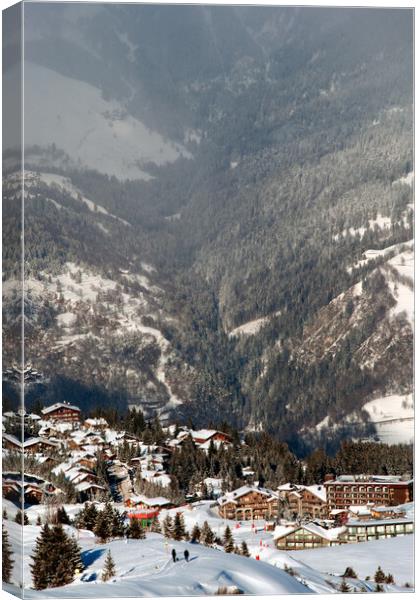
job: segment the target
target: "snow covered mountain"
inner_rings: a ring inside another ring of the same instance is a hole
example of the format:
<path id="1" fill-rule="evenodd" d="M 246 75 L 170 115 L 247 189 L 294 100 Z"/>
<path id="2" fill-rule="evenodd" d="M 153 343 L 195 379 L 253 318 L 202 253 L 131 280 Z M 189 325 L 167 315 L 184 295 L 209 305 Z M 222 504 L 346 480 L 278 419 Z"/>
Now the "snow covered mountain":
<path id="1" fill-rule="evenodd" d="M 329 444 L 321 430 L 327 424 L 336 444 L 345 436 L 410 442 L 412 421 L 413 280 L 412 17 L 410 11 L 257 7 L 79 6 L 29 4 L 25 13 L 25 127 L 26 137 L 25 248 L 27 357 L 46 378 L 40 393 L 46 398 L 74 394 L 86 408 L 98 399 L 115 406 L 142 405 L 148 415 L 173 411 L 181 421 L 193 418 L 198 427 L 229 421 L 240 428 L 268 430 L 304 453 L 312 444 Z M 6 364 L 19 360 L 13 342 L 19 334 L 19 281 L 20 239 L 9 234 L 19 221 L 19 184 L 9 169 L 14 153 L 6 134 L 4 214 L 8 244 L 4 257 L 6 305 Z M 13 65 L 4 74 L 13 79 Z"/>

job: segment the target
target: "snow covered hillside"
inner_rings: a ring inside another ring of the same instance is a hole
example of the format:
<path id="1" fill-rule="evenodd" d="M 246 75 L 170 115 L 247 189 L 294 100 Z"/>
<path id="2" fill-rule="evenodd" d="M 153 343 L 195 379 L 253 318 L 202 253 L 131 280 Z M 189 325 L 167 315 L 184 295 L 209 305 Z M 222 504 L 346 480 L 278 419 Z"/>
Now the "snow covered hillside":
<path id="1" fill-rule="evenodd" d="M 367 412 L 371 421 L 375 426 L 377 436 L 381 442 L 392 444 L 405 443 L 414 443 L 414 399 L 413 394 L 402 395 L 394 394 L 387 396 L 381 397 L 370 401 L 363 406 L 363 410 Z"/>
<path id="2" fill-rule="evenodd" d="M 158 133 L 147 128 L 142 122 L 128 114 L 125 108 L 116 101 L 105 100 L 97 87 L 72 78 L 63 76 L 52 70 L 30 62 L 25 62 L 25 138 L 26 146 L 37 145 L 43 147 L 54 144 L 69 155 L 76 165 L 93 169 L 123 179 L 146 179 L 150 177 L 147 171 L 146 163 L 150 162 L 159 165 L 175 161 L 179 156 L 190 157 L 188 151 L 180 145 L 165 139 Z M 10 71 L 7 76 L 12 77 Z"/>
<path id="3" fill-rule="evenodd" d="M 118 540 L 103 544 L 97 544 L 92 533 L 81 530 L 78 540 L 82 550 L 82 556 L 86 569 L 68 586 L 37 592 L 31 589 L 30 558 L 40 527 L 29 525 L 24 528 L 24 554 L 26 558 L 24 565 L 25 598 L 58 598 L 170 596 L 213 595 L 221 588 L 238 589 L 247 594 L 277 594 L 310 593 L 309 588 L 283 571 L 267 564 L 235 555 L 227 555 L 223 552 L 196 544 L 181 542 L 167 541 L 162 535 L 149 533 L 146 540 Z M 111 552 L 117 568 L 116 576 L 106 583 L 101 583 L 101 573 L 108 548 Z M 9 532 L 12 547 L 16 550 L 19 544 L 21 529 L 17 524 L 9 521 L 5 523 Z M 180 560 L 174 564 L 171 557 L 171 552 L 174 547 Z M 20 581 L 20 571 L 14 567 L 13 582 Z M 183 554 L 185 549 L 189 550 L 190 558 L 186 563 Z M 66 527 L 67 531 L 72 532 L 72 527 Z"/>

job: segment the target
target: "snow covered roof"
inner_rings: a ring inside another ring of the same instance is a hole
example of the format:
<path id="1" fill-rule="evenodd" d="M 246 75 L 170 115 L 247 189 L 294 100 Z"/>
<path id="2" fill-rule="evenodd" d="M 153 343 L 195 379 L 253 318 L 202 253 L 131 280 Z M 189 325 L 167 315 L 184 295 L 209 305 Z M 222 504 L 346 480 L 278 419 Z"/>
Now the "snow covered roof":
<path id="1" fill-rule="evenodd" d="M 400 476 L 388 475 L 390 476 L 380 475 L 340 475 L 334 480 L 325 482 L 325 485 L 334 485 L 346 483 L 356 483 L 361 485 L 366 484 L 388 484 L 405 485 L 413 480 L 406 481 Z"/>
<path id="2" fill-rule="evenodd" d="M 136 503 L 140 503 L 140 502 L 146 505 L 147 506 L 165 506 L 172 503 L 165 497 L 160 497 L 148 498 L 147 496 L 143 495 L 136 495 L 138 496 L 133 496 L 132 495 L 131 500 Z"/>
<path id="3" fill-rule="evenodd" d="M 55 447 L 59 445 L 52 441 L 45 438 L 39 437 L 34 437 L 27 440 L 22 443 L 18 438 L 11 434 L 3 433 L 3 439 L 8 441 L 13 444 L 21 448 L 27 448 L 37 444 L 41 443 Z"/>
<path id="4" fill-rule="evenodd" d="M 321 500 L 321 501 L 326 502 L 327 500 L 326 492 L 326 488 L 322 485 L 313 485 L 309 486 L 303 486 L 303 487 Z"/>
<path id="5" fill-rule="evenodd" d="M 365 505 L 355 505 L 353 506 L 349 506 L 348 510 L 354 514 L 356 514 L 360 516 L 369 516 L 371 515 L 371 511 L 369 506 Z"/>
<path id="6" fill-rule="evenodd" d="M 275 540 L 280 539 L 300 529 L 303 529 L 309 532 L 329 541 L 333 541 L 338 539 L 340 535 L 344 534 L 347 530 L 346 526 L 331 528 L 327 529 L 313 522 L 300 525 L 288 526 L 277 526 L 273 533 L 273 537 Z"/>
<path id="7" fill-rule="evenodd" d="M 42 408 L 42 413 L 44 414 L 48 414 L 57 410 L 61 408 L 64 408 L 80 412 L 80 410 L 77 406 L 68 404 L 66 403 L 62 403 L 58 402 L 50 406 L 43 409 Z"/>
<path id="8" fill-rule="evenodd" d="M 9 441 L 11 443 L 15 445 L 20 447 L 21 445 L 21 441 L 15 436 L 10 434 L 4 433 L 3 434 L 3 440 Z"/>
<path id="9" fill-rule="evenodd" d="M 103 418 L 89 418 L 84 421 L 84 423 L 88 425 L 93 427 L 98 426 L 105 426 L 105 428 L 108 424 L 107 421 Z"/>
<path id="10" fill-rule="evenodd" d="M 86 490 L 94 488 L 97 489 L 104 490 L 106 489 L 102 486 L 95 483 L 89 482 L 84 482 L 80 483 L 75 486 L 77 491 L 80 492 L 86 491 Z"/>
<path id="11" fill-rule="evenodd" d="M 30 413 L 32 414 L 29 414 L 29 418 L 33 420 L 33 421 L 40 420 L 41 418 L 40 416 L 34 413 Z"/>
<path id="12" fill-rule="evenodd" d="M 402 517 L 400 518 L 379 519 L 375 519 L 365 520 L 361 521 L 357 519 L 349 519 L 346 524 L 348 527 L 351 526 L 363 527 L 368 526 L 386 525 L 401 524 L 406 524 L 413 523 L 413 519 Z"/>
<path id="13" fill-rule="evenodd" d="M 236 502 L 237 499 L 249 493 L 256 492 L 274 499 L 277 497 L 274 491 L 259 487 L 253 487 L 245 485 L 231 492 L 227 492 L 225 495 L 218 498 L 218 503 L 222 505 L 231 502 Z"/>

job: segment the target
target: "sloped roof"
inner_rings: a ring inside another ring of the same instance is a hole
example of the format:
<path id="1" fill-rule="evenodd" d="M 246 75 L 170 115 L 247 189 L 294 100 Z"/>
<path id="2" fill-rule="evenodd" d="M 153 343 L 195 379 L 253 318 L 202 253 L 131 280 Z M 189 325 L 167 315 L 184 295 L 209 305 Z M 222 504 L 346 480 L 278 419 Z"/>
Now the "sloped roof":
<path id="1" fill-rule="evenodd" d="M 80 412 L 80 410 L 77 406 L 59 402 L 50 406 L 43 409 L 42 408 L 42 413 L 44 414 L 48 414 L 52 412 L 61 408 L 63 408 L 70 409 L 75 411 Z"/>

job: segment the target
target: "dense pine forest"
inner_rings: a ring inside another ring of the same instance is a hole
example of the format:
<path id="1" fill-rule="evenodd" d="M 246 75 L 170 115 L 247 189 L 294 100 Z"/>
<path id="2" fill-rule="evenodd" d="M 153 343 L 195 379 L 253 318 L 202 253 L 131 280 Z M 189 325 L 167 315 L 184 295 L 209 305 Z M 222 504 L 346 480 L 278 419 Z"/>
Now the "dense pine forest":
<path id="1" fill-rule="evenodd" d="M 412 32 L 410 11 L 351 9 L 140 7 L 121 6 L 92 12 L 74 40 L 73 22 L 64 20 L 61 39 L 47 33 L 41 10 L 33 17 L 44 38 L 30 38 L 25 56 L 37 65 L 98 88 L 105 100 L 120 102 L 125 111 L 176 144 L 184 144 L 185 154 L 167 165 L 145 160 L 140 165 L 149 177 L 124 179 L 80 165 L 60 147 L 60 139 L 27 148 L 28 181 L 25 202 L 25 271 L 29 283 L 24 302 L 28 361 L 44 375 L 42 383 L 27 387 L 27 405 L 63 400 L 75 402 L 84 409 L 117 406 L 123 416 L 134 405 L 165 418 L 202 426 L 224 422 L 253 436 L 263 430 L 301 456 L 319 447 L 335 457 L 304 477 L 314 482 L 327 467 L 339 472 L 343 438 L 373 439 L 376 431 L 363 409 L 368 401 L 392 394 L 403 395 L 412 392 L 412 330 L 404 312 L 394 316 L 398 286 L 412 286 L 389 260 L 410 251 L 413 235 L 412 186 Z M 19 276 L 20 241 L 16 235 L 16 187 L 5 181 L 3 269 L 10 280 Z M 20 295 L 10 292 L 5 307 L 5 366 L 18 359 L 13 342 L 19 330 Z M 128 61 L 126 47 L 116 33 L 124 29 L 135 48 Z M 368 466 L 384 470 L 382 463 L 368 463 L 382 446 L 366 447 Z M 12 406 L 16 401 L 16 390 L 6 382 L 4 399 Z M 316 427 L 327 418 L 334 424 L 326 438 Z M 122 332 L 121 318 L 132 304 L 130 328 Z M 236 332 L 256 320 L 260 322 L 253 334 Z M 84 288 L 94 275 L 95 301 Z M 49 24 L 64 18 L 59 8 L 49 16 Z M 366 251 L 377 251 L 375 260 L 364 261 Z M 268 466 L 260 474 L 274 485 Z M 173 18 L 161 20 L 162 10 L 173 12 Z M 174 472 L 187 474 L 181 459 Z M 72 184 L 53 184 L 54 177 Z M 295 457 L 286 466 L 293 472 Z"/>

